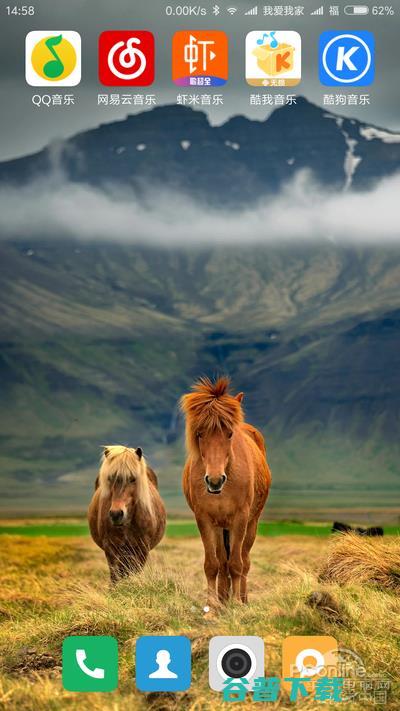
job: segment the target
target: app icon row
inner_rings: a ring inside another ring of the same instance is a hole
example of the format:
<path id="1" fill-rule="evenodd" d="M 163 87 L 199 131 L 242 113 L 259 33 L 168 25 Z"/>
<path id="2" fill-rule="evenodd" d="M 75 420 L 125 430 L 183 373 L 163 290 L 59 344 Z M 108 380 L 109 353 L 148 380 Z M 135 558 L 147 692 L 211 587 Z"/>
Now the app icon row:
<path id="1" fill-rule="evenodd" d="M 135 652 L 136 686 L 141 692 L 168 692 L 185 691 L 191 687 L 191 642 L 186 636 L 142 636 L 137 639 Z M 64 639 L 62 654 L 62 675 L 64 688 L 69 691 L 84 692 L 95 691 L 104 692 L 116 690 L 118 683 L 118 644 L 116 638 L 109 636 L 71 636 Z M 254 689 L 255 681 L 265 677 L 265 647 L 263 639 L 257 636 L 217 636 L 210 639 L 209 647 L 209 687 L 216 691 L 223 691 L 229 681 L 244 680 Z M 289 683 L 294 676 L 313 683 L 328 673 L 330 677 L 338 676 L 338 642 L 331 636 L 289 636 L 282 641 L 282 687 L 290 690 Z"/>
<path id="2" fill-rule="evenodd" d="M 250 86 L 279 87 L 292 87 L 300 84 L 302 71 L 302 39 L 297 31 L 259 30 L 248 32 L 245 42 L 245 79 Z M 105 86 L 150 86 L 155 81 L 155 37 L 149 30 L 103 31 L 99 37 L 98 75 L 100 83 Z M 229 41 L 226 32 L 189 30 L 175 32 L 172 42 L 172 80 L 177 86 L 206 87 L 222 86 L 228 81 Z M 81 79 L 81 37 L 77 31 L 30 31 L 26 37 L 26 82 L 32 86 L 77 86 Z M 375 47 L 373 34 L 368 31 L 325 31 L 319 37 L 319 77 L 322 84 L 328 86 L 368 86 L 374 81 L 374 63 Z"/>

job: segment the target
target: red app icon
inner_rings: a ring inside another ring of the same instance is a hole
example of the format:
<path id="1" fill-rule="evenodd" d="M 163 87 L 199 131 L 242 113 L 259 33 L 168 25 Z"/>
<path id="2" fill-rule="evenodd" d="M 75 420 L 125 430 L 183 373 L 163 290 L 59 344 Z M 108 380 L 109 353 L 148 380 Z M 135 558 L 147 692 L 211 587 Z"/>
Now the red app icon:
<path id="1" fill-rule="evenodd" d="M 155 45 L 153 33 L 147 31 L 123 30 L 125 31 L 104 31 L 99 37 L 99 81 L 105 86 L 149 86 L 154 82 L 155 62 Z"/>

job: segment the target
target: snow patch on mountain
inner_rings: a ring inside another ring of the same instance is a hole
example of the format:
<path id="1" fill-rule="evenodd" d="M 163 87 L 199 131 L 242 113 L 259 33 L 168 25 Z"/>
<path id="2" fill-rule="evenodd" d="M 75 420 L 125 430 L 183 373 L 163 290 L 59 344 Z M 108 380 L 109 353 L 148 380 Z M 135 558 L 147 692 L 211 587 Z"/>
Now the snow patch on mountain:
<path id="1" fill-rule="evenodd" d="M 226 140 L 225 143 L 226 146 L 231 148 L 232 150 L 236 150 L 236 151 L 240 149 L 240 144 L 236 142 L 232 142 L 228 140 Z"/>
<path id="2" fill-rule="evenodd" d="M 344 190 L 348 190 L 352 184 L 354 175 L 356 170 L 362 159 L 361 157 L 355 155 L 355 150 L 358 143 L 355 139 L 350 138 L 346 131 L 342 131 L 346 142 L 347 147 L 347 151 L 345 156 L 344 165 L 344 170 L 346 179 L 345 181 Z"/>
<path id="3" fill-rule="evenodd" d="M 400 143 L 400 134 L 391 133 L 374 127 L 360 127 L 360 134 L 368 141 L 376 139 L 380 139 L 383 143 Z"/>
<path id="4" fill-rule="evenodd" d="M 345 177 L 344 190 L 346 191 L 351 187 L 356 170 L 362 159 L 361 157 L 355 155 L 355 150 L 358 143 L 356 139 L 350 137 L 347 131 L 343 129 L 344 121 L 344 117 L 339 117 L 329 113 L 323 113 L 324 118 L 328 118 L 334 120 L 345 140 L 347 148 L 343 165 L 344 169 Z"/>

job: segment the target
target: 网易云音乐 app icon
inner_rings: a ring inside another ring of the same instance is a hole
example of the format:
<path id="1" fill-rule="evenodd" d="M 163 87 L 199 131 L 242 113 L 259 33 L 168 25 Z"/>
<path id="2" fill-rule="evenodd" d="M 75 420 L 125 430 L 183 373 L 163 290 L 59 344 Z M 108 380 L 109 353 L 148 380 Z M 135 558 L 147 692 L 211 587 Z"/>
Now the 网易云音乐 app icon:
<path id="1" fill-rule="evenodd" d="M 299 679 L 307 692 L 311 692 L 315 683 L 321 678 L 333 678 L 338 676 L 338 643 L 332 636 L 289 636 L 283 640 L 282 651 L 282 687 L 293 693 L 293 679 Z"/>
<path id="2" fill-rule="evenodd" d="M 80 692 L 109 692 L 115 690 L 118 685 L 118 647 L 117 640 L 110 636 L 70 636 L 63 640 L 62 655 L 62 677 L 64 690 Z"/>
<path id="3" fill-rule="evenodd" d="M 191 647 L 190 640 L 184 636 L 144 636 L 137 639 L 135 660 L 136 666 L 136 684 L 139 691 L 152 692 L 167 692 L 184 691 L 190 688 L 191 680 Z"/>
<path id="4" fill-rule="evenodd" d="M 122 30 L 124 31 L 104 31 L 99 37 L 99 81 L 106 86 L 149 86 L 154 82 L 155 68 L 155 43 L 153 34 L 147 30 L 135 31 Z"/>
<path id="5" fill-rule="evenodd" d="M 250 31 L 246 37 L 246 81 L 251 86 L 290 87 L 299 84 L 301 80 L 301 38 L 298 32 L 292 31 Z"/>
<path id="6" fill-rule="evenodd" d="M 25 70 L 26 82 L 32 86 L 47 86 L 52 85 L 72 87 L 78 85 L 81 79 L 81 38 L 78 32 L 72 31 L 32 31 L 27 34 L 25 42 Z"/>
<path id="7" fill-rule="evenodd" d="M 222 86 L 228 81 L 228 37 L 223 31 L 179 31 L 174 34 L 172 46 L 172 78 L 175 84 L 182 86 Z"/>
<path id="8" fill-rule="evenodd" d="M 375 43 L 373 33 L 366 31 L 351 31 L 347 32 L 327 31 L 320 34 L 319 47 L 319 77 L 322 84 L 328 86 L 366 86 L 371 84 L 374 80 L 375 69 L 374 64 Z"/>

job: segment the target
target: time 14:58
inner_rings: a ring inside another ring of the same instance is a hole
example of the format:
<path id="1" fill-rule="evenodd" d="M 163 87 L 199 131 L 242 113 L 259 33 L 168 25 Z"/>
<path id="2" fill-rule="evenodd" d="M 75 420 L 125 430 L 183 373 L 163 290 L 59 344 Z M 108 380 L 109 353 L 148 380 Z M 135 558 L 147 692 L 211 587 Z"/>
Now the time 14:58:
<path id="1" fill-rule="evenodd" d="M 35 7 L 32 5 L 25 5 L 19 6 L 15 5 L 13 6 L 6 6 L 7 15 L 26 16 L 30 15 L 31 16 L 35 14 Z"/>

